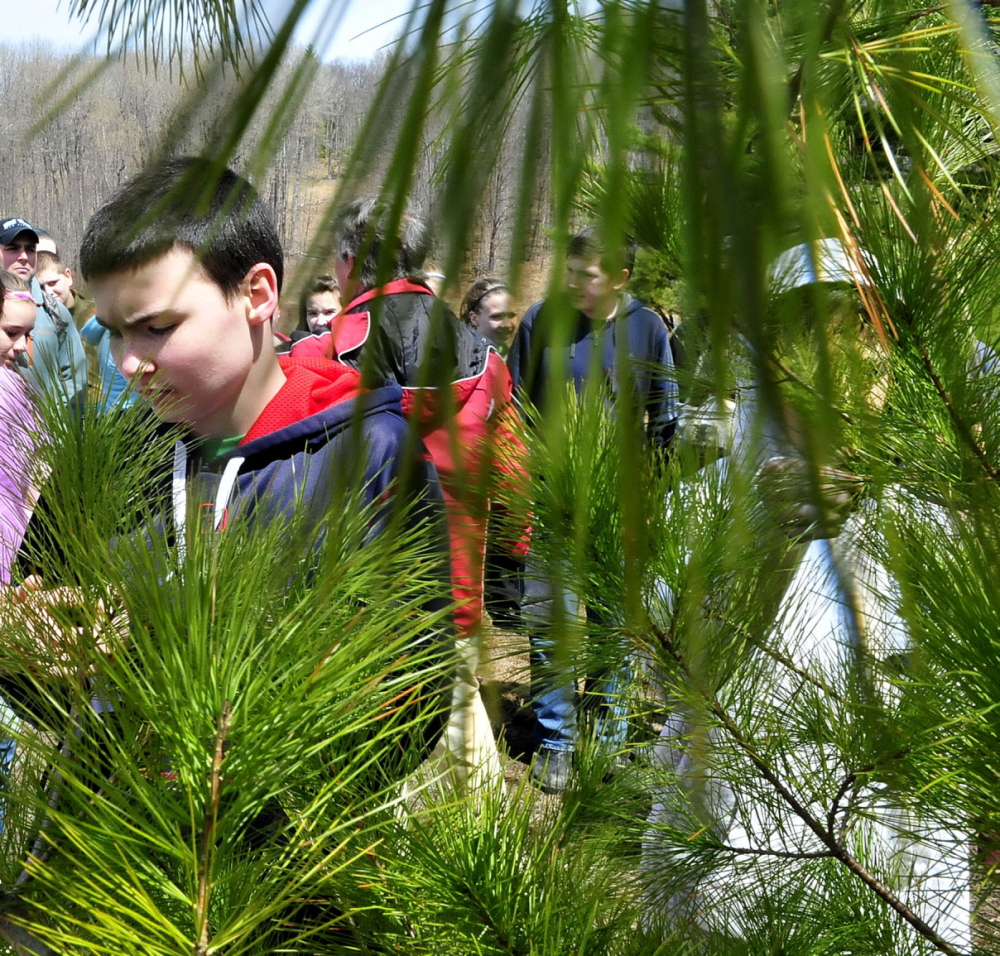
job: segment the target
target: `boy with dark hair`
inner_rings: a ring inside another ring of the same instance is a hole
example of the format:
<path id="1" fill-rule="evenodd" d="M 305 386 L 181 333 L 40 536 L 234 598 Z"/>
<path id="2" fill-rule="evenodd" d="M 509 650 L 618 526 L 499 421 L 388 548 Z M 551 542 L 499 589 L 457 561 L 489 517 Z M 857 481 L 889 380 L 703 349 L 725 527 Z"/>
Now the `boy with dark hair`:
<path id="1" fill-rule="evenodd" d="M 451 636 L 438 623 L 438 611 L 446 605 L 447 546 L 443 507 L 436 474 L 419 445 L 413 452 L 396 385 L 365 389 L 356 370 L 326 359 L 301 360 L 275 353 L 271 330 L 283 275 L 283 255 L 273 221 L 249 181 L 198 157 L 169 160 L 139 174 L 95 213 L 87 227 L 81 250 L 81 269 L 93 291 L 102 326 L 109 330 L 115 362 L 134 390 L 161 421 L 182 426 L 187 435 L 175 443 L 172 474 L 165 468 L 162 482 L 172 496 L 174 541 L 184 553 L 188 491 L 196 489 L 201 514 L 212 516 L 208 527 L 221 531 L 238 519 L 253 525 L 302 518 L 304 526 L 321 528 L 340 493 L 351 495 L 350 504 L 372 514 L 365 538 L 369 543 L 388 526 L 395 505 L 406 505 L 405 522 L 420 533 L 424 555 L 441 570 L 439 596 L 424 605 L 435 614 L 432 632 L 439 639 Z"/>
<path id="2" fill-rule="evenodd" d="M 404 473 L 410 476 L 406 492 L 414 497 L 417 517 L 431 521 L 430 541 L 439 518 L 437 476 L 419 461 L 404 468 L 401 459 L 407 429 L 401 413 L 399 388 L 390 385 L 366 391 L 356 371 L 329 360 L 297 360 L 274 353 L 271 329 L 283 278 L 283 254 L 273 220 L 248 181 L 201 158 L 171 159 L 138 175 L 92 216 L 81 247 L 81 268 L 94 293 L 101 324 L 110 331 L 114 361 L 135 390 L 162 420 L 186 425 L 194 442 L 177 444 L 174 478 L 197 470 L 232 473 L 232 484 L 217 513 L 232 505 L 260 519 L 307 508 L 310 516 L 322 521 L 339 479 L 355 481 L 366 503 L 383 503 L 398 490 Z M 362 453 L 361 475 L 350 474 Z"/>
<path id="3" fill-rule="evenodd" d="M 447 607 L 447 545 L 441 496 L 435 472 L 418 442 L 414 450 L 395 384 L 366 390 L 357 371 L 327 359 L 300 360 L 275 354 L 271 328 L 283 277 L 283 255 L 274 222 L 249 182 L 207 159 L 169 159 L 139 174 L 95 213 L 86 229 L 80 260 L 120 370 L 160 420 L 182 427 L 185 436 L 174 445 L 172 469 L 164 463 L 162 498 L 173 506 L 117 546 L 135 556 L 131 576 L 164 584 L 169 575 L 143 563 L 146 540 L 170 543 L 181 562 L 198 548 L 191 531 L 215 532 L 249 542 L 249 532 L 289 532 L 281 544 L 290 566 L 280 567 L 281 588 L 297 600 L 343 548 L 348 561 L 336 567 L 352 586 L 350 541 L 335 535 L 339 503 L 367 517 L 361 532 L 368 567 L 392 550 L 387 530 L 400 531 L 409 555 L 419 548 L 420 581 L 431 595 L 417 607 L 406 597 L 399 617 L 409 616 L 423 649 L 433 653 L 452 636 L 440 612 Z M 439 666 L 410 641 L 402 654 L 390 633 L 383 638 L 390 659 L 370 650 L 373 671 L 357 670 L 359 701 L 384 679 L 394 693 L 378 715 L 399 731 L 368 776 L 380 787 L 425 754 L 437 733 L 447 702 Z M 268 799 L 252 805 L 230 836 L 251 855 L 266 846 L 280 850 L 295 827 L 276 794 L 295 784 L 292 780 L 267 785 Z M 352 671 L 346 632 L 306 636 L 305 682 L 292 687 L 300 706 L 322 669 Z M 336 905 L 294 900 L 287 905 L 298 920 L 321 927 L 336 916 Z M 132 701 L 115 692 L 93 700 L 94 713 L 128 714 Z M 245 657 L 225 660 L 206 655 L 205 667 L 256 669 L 255 647 Z M 48 595 L 28 593 L 11 613 L 27 615 L 29 629 Z M 217 760 L 240 766 L 239 746 L 221 730 Z M 296 727 L 294 745 L 304 750 L 333 746 L 329 740 Z M 31 684 L 30 715 L 48 724 L 53 709 Z M 216 799 L 214 822 L 228 800 L 239 804 L 241 784 L 226 782 L 227 797 Z M 278 939 L 294 933 L 276 916 L 264 919 Z M 95 738 L 96 746 L 129 718 L 110 719 Z M 354 736 L 379 739 L 374 720 L 351 730 Z M 136 615 L 131 633 L 139 659 L 143 624 Z M 158 754 L 153 747 L 147 759 L 172 764 L 175 754 Z M 184 606 L 178 608 L 181 641 L 188 625 Z M 226 840 L 212 822 L 212 848 Z M 229 727 L 230 700 L 224 701 L 222 721 Z M 315 594 L 320 614 L 330 595 Z M 233 723 L 261 716 L 247 709 Z M 299 664 L 286 631 L 285 651 Z M 231 628 L 218 634 L 221 647 L 233 633 Z M 162 726 L 182 734 L 168 715 Z M 320 640 L 325 657 L 311 660 Z M 96 627 L 83 640 L 101 639 Z M 279 695 L 276 710 L 290 703 Z M 366 786 L 358 775 L 349 786 Z"/>
<path id="4" fill-rule="evenodd" d="M 600 260 L 602 268 L 612 274 L 618 269 L 623 269 L 628 272 L 629 278 L 633 272 L 638 249 L 638 245 L 634 238 L 627 234 L 622 236 L 615 256 L 611 254 L 596 226 L 587 226 L 572 237 L 567 245 L 567 258 L 580 258 L 590 260 Z"/>
<path id="5" fill-rule="evenodd" d="M 588 227 L 571 238 L 567 247 L 566 280 L 568 303 L 544 301 L 534 304 L 524 316 L 507 359 L 517 396 L 530 400 L 531 406 L 543 414 L 549 390 L 563 384 L 553 380 L 554 369 L 561 367 L 579 395 L 592 375 L 606 381 L 611 400 L 616 400 L 624 388 L 631 389 L 634 409 L 644 427 L 650 445 L 666 447 L 676 427 L 677 392 L 667 331 L 660 317 L 624 292 L 635 264 L 636 242 L 627 236 L 612 245 L 596 227 Z M 560 792 L 568 786 L 577 735 L 576 675 L 557 664 L 547 632 L 555 597 L 552 571 L 529 556 L 525 577 L 522 613 L 532 642 L 532 693 L 540 746 L 530 775 L 545 791 Z M 598 702 L 597 738 L 602 747 L 612 753 L 622 751 L 627 734 L 622 695 L 629 672 L 624 661 L 621 667 L 598 677 L 597 690 L 588 696 Z M 619 358 L 621 340 L 625 341 L 628 361 L 623 368 Z M 557 342 L 564 353 L 558 357 Z"/>

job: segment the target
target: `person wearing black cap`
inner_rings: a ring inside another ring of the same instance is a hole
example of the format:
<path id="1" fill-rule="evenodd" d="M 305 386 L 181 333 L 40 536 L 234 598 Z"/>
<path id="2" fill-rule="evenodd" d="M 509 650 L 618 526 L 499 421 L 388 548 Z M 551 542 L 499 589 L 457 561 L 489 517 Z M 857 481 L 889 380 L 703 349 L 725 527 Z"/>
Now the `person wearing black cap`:
<path id="1" fill-rule="evenodd" d="M 62 305 L 42 290 L 35 277 L 38 233 L 27 221 L 17 216 L 0 220 L 0 257 L 2 266 L 29 283 L 36 306 L 36 316 L 30 365 L 21 368 L 22 374 L 38 391 L 53 395 L 80 408 L 86 400 L 87 365 L 84 347 L 70 314 Z"/>

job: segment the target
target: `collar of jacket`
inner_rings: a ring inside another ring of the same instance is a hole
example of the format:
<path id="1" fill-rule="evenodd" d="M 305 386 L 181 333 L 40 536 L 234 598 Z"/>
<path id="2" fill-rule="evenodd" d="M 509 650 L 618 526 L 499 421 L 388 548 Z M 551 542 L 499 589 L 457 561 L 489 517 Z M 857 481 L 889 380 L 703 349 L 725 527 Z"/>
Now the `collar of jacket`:
<path id="1" fill-rule="evenodd" d="M 401 293 L 413 293 L 430 295 L 434 294 L 429 288 L 405 277 L 393 281 L 387 284 L 365 291 L 354 298 L 342 311 L 345 312 L 350 311 L 376 298 Z"/>

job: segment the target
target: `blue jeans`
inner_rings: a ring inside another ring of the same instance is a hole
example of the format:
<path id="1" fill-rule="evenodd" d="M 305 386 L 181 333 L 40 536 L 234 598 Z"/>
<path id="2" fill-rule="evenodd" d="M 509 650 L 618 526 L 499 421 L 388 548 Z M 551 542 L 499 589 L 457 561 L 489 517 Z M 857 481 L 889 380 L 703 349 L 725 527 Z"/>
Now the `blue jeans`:
<path id="1" fill-rule="evenodd" d="M 572 659 L 576 639 L 586 639 L 580 632 L 579 619 L 580 601 L 575 594 L 560 585 L 546 569 L 540 568 L 529 557 L 525 578 L 522 617 L 529 631 L 532 704 L 537 724 L 538 744 L 544 748 L 561 751 L 574 751 L 578 733 L 577 726 L 580 706 L 593 712 L 594 736 L 603 751 L 616 752 L 624 748 L 627 732 L 627 710 L 625 697 L 631 677 L 630 655 L 623 651 L 620 665 L 610 667 L 587 677 L 582 702 L 578 700 L 576 668 Z M 588 620 L 598 620 L 591 610 L 587 609 Z"/>

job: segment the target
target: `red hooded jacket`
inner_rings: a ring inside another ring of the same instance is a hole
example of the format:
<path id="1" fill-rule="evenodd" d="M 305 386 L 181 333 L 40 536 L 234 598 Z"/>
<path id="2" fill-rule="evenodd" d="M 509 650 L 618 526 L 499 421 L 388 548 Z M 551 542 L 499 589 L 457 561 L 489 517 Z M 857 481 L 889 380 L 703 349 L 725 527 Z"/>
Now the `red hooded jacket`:
<path id="1" fill-rule="evenodd" d="M 406 278 L 357 295 L 332 321 L 329 329 L 293 343 L 292 355 L 333 358 L 361 370 L 371 384 L 393 381 L 402 386 L 404 415 L 415 425 L 439 474 L 446 505 L 452 553 L 452 585 L 456 605 L 456 625 L 461 636 L 472 636 L 482 627 L 483 571 L 490 483 L 496 470 L 506 482 L 519 482 L 525 477 L 524 447 L 516 436 L 517 418 L 512 402 L 512 382 L 504 360 L 485 338 L 460 320 L 426 287 Z"/>

